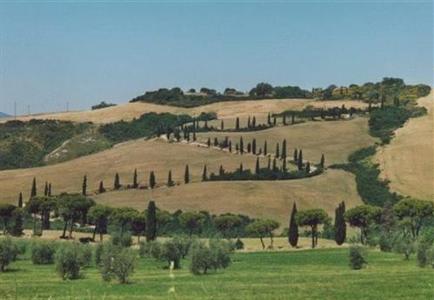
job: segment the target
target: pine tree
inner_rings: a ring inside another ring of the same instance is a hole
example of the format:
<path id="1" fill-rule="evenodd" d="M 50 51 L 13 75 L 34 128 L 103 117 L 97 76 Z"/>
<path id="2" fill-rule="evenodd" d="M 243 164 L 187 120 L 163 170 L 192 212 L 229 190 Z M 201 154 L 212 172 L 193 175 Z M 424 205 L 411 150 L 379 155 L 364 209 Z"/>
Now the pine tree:
<path id="1" fill-rule="evenodd" d="M 324 154 L 322 154 L 320 163 L 320 167 L 323 168 L 324 168 L 325 163 L 325 159 Z"/>
<path id="2" fill-rule="evenodd" d="M 103 193 L 107 190 L 105 190 L 103 181 L 100 181 L 99 186 L 99 190 L 98 188 L 99 193 Z"/>
<path id="3" fill-rule="evenodd" d="M 240 153 L 243 154 L 244 152 L 244 146 L 243 139 L 244 138 L 240 137 L 239 148 L 240 146 Z"/>
<path id="4" fill-rule="evenodd" d="M 37 195 L 37 191 L 36 178 L 33 178 L 33 179 L 30 195 L 30 199 L 36 196 Z"/>
<path id="5" fill-rule="evenodd" d="M 174 183 L 172 179 L 172 172 L 173 171 L 169 170 L 167 184 L 168 187 L 174 186 Z"/>
<path id="6" fill-rule="evenodd" d="M 238 130 L 240 129 L 240 124 L 239 117 L 237 117 L 236 120 L 236 127 L 235 125 L 237 131 Z"/>
<path id="7" fill-rule="evenodd" d="M 259 158 L 259 156 L 256 161 L 255 172 L 256 176 L 257 175 L 260 173 L 260 169 Z"/>
<path id="8" fill-rule="evenodd" d="M 294 201 L 293 207 L 290 218 L 289 223 L 288 236 L 288 240 L 291 246 L 293 247 L 297 247 L 299 234 L 298 233 L 298 226 L 296 222 L 296 218 L 297 210 L 295 202 Z"/>
<path id="9" fill-rule="evenodd" d="M 137 169 L 134 170 L 133 181 L 133 188 L 136 189 L 138 188 L 138 178 Z"/>
<path id="10" fill-rule="evenodd" d="M 22 192 L 19 193 L 18 202 L 18 208 L 22 208 L 23 206 L 23 196 Z"/>
<path id="11" fill-rule="evenodd" d="M 275 156 L 277 158 L 281 157 L 280 156 L 279 143 L 276 143 L 276 147 Z"/>
<path id="12" fill-rule="evenodd" d="M 335 222 L 334 226 L 335 234 L 335 240 L 338 245 L 342 245 L 344 242 L 346 238 L 346 225 L 344 217 L 345 211 L 345 203 L 341 202 L 335 211 Z"/>
<path id="13" fill-rule="evenodd" d="M 294 163 L 296 163 L 298 160 L 298 153 L 297 149 L 294 149 L 293 158 Z"/>
<path id="14" fill-rule="evenodd" d="M 207 181 L 208 179 L 207 171 L 207 167 L 208 166 L 204 165 L 202 177 L 202 181 Z"/>
<path id="15" fill-rule="evenodd" d="M 221 129 L 223 132 L 224 128 L 224 122 L 225 121 L 221 120 Z"/>
<path id="16" fill-rule="evenodd" d="M 268 153 L 267 144 L 267 143 L 266 139 L 264 142 L 264 147 L 263 148 L 265 157 Z"/>
<path id="17" fill-rule="evenodd" d="M 188 163 L 185 168 L 184 181 L 185 184 L 188 184 L 190 181 L 189 168 Z"/>
<path id="18" fill-rule="evenodd" d="M 85 196 L 86 196 L 87 192 L 87 175 L 84 175 L 83 179 L 82 188 L 82 195 Z M 48 195 L 48 187 L 46 183 L 47 193 Z"/>
<path id="19" fill-rule="evenodd" d="M 155 240 L 157 235 L 157 225 L 156 210 L 156 206 L 154 201 L 150 201 L 146 212 L 146 238 L 147 242 Z"/>
<path id="20" fill-rule="evenodd" d="M 254 138 L 252 142 L 252 153 L 255 154 L 256 154 L 256 139 Z"/>
<path id="21" fill-rule="evenodd" d="M 298 155 L 298 159 L 297 166 L 298 164 L 298 169 L 301 170 L 303 169 L 303 156 L 302 151 L 300 148 Z"/>
<path id="22" fill-rule="evenodd" d="M 285 160 L 286 160 L 287 154 L 287 143 L 285 138 L 282 143 L 282 151 L 281 158 Z"/>
<path id="23" fill-rule="evenodd" d="M 156 183 L 156 178 L 154 172 L 155 171 L 151 171 L 150 173 L 149 180 L 149 185 L 152 190 L 155 187 Z"/>
<path id="24" fill-rule="evenodd" d="M 118 173 L 115 174 L 114 185 L 114 189 L 116 190 L 120 189 L 121 185 L 120 182 L 120 178 Z"/>

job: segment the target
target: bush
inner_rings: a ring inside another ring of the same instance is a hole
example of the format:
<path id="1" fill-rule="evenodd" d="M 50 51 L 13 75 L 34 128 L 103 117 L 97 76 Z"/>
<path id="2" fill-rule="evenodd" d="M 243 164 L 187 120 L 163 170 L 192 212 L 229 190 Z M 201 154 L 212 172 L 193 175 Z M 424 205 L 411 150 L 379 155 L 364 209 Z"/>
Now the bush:
<path id="1" fill-rule="evenodd" d="M 430 246 L 428 243 L 424 242 L 420 242 L 418 245 L 417 250 L 417 259 L 419 267 L 423 267 L 422 268 L 426 266 L 430 263 L 429 256 Z"/>
<path id="2" fill-rule="evenodd" d="M 161 244 L 158 242 L 154 240 L 152 241 L 144 241 L 140 242 L 139 249 L 139 256 L 142 257 L 159 257 L 160 253 Z"/>
<path id="3" fill-rule="evenodd" d="M 140 257 L 149 256 L 154 258 L 158 260 L 166 261 L 169 268 L 172 261 L 174 265 L 174 269 L 178 269 L 181 268 L 181 259 L 187 256 L 191 244 L 191 240 L 187 238 L 180 237 L 176 237 L 170 240 L 169 240 L 162 244 L 156 241 L 150 242 L 142 243 L 139 251 Z"/>
<path id="4" fill-rule="evenodd" d="M 81 256 L 82 260 L 82 265 L 87 267 L 91 265 L 92 261 L 93 254 L 92 251 L 92 246 L 88 245 L 82 245 L 81 248 L 82 248 L 82 252 Z"/>
<path id="5" fill-rule="evenodd" d="M 104 245 L 103 243 L 99 243 L 95 248 L 95 265 L 98 266 L 100 265 L 101 261 L 102 254 L 104 249 Z"/>
<path id="6" fill-rule="evenodd" d="M 101 274 L 104 281 L 110 281 L 115 277 L 118 279 L 119 283 L 123 284 L 128 282 L 129 277 L 134 271 L 135 266 L 136 262 L 136 256 L 135 252 L 131 249 L 122 247 L 107 243 L 103 247 L 101 258 L 100 267 Z"/>
<path id="7" fill-rule="evenodd" d="M 115 245 L 121 246 L 124 247 L 129 247 L 131 246 L 133 242 L 131 233 L 129 232 L 125 232 L 122 234 L 119 232 L 115 232 L 111 234 L 111 242 Z"/>
<path id="8" fill-rule="evenodd" d="M 242 239 L 237 238 L 237 239 L 234 245 L 235 247 L 235 249 L 240 250 L 244 249 L 244 243 L 240 240 Z"/>
<path id="9" fill-rule="evenodd" d="M 10 238 L 4 238 L 0 239 L 0 272 L 4 272 L 9 264 L 16 259 L 18 252 L 16 245 L 14 244 Z"/>
<path id="10" fill-rule="evenodd" d="M 364 257 L 365 255 L 363 248 L 359 246 L 351 246 L 349 249 L 349 259 L 350 267 L 355 270 L 357 270 L 362 269 L 367 262 Z"/>
<path id="11" fill-rule="evenodd" d="M 56 248 L 54 243 L 52 242 L 40 241 L 34 241 L 31 245 L 31 259 L 33 264 L 52 264 L 54 261 L 55 254 Z"/>
<path id="12" fill-rule="evenodd" d="M 409 260 L 411 254 L 415 252 L 415 244 L 413 240 L 409 237 L 399 237 L 397 238 L 396 238 L 393 244 L 393 251 L 404 255 L 405 259 L 405 260 Z"/>
<path id="13" fill-rule="evenodd" d="M 215 272 L 220 268 L 225 268 L 229 266 L 231 262 L 230 255 L 230 248 L 229 243 L 223 241 L 217 240 L 211 240 L 208 246 L 201 242 L 197 242 L 192 246 L 191 255 L 191 262 L 190 269 L 193 274 L 197 275 L 202 274 L 206 274 L 209 269 L 214 269 Z"/>
<path id="14" fill-rule="evenodd" d="M 83 246 L 78 243 L 65 243 L 58 247 L 55 255 L 56 269 L 59 275 L 63 280 L 68 279 L 79 279 L 80 275 L 81 268 L 86 265 L 88 261 L 84 252 Z"/>

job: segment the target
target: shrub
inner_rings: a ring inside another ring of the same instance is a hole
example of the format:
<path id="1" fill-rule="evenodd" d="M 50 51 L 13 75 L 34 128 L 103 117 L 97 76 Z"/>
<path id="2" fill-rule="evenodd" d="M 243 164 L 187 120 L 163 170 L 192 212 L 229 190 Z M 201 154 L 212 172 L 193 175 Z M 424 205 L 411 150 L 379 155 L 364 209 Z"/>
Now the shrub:
<path id="1" fill-rule="evenodd" d="M 142 257 L 159 257 L 160 249 L 161 245 L 159 242 L 155 241 L 141 241 L 139 247 L 139 256 Z"/>
<path id="2" fill-rule="evenodd" d="M 80 275 L 81 268 L 86 265 L 87 261 L 84 254 L 83 246 L 78 243 L 64 243 L 60 246 L 58 248 L 55 255 L 56 269 L 59 275 L 63 280 L 68 279 L 79 279 Z"/>
<path id="3" fill-rule="evenodd" d="M 168 267 L 173 262 L 174 269 L 180 269 L 181 267 L 181 260 L 183 252 L 182 251 L 182 244 L 177 241 L 173 239 L 167 241 L 163 244 L 162 245 L 161 250 L 159 254 L 159 260 L 163 260 L 168 262 Z"/>
<path id="4" fill-rule="evenodd" d="M 81 255 L 82 265 L 87 267 L 91 265 L 92 261 L 93 254 L 92 251 L 92 246 L 88 245 L 81 245 L 82 251 Z"/>
<path id="5" fill-rule="evenodd" d="M 365 255 L 363 248 L 359 246 L 351 246 L 349 249 L 349 259 L 350 267 L 355 270 L 357 270 L 362 269 L 365 264 L 367 264 L 367 262 L 364 257 Z"/>
<path id="6" fill-rule="evenodd" d="M 16 246 L 12 241 L 10 238 L 3 238 L 1 239 L 0 240 L 0 272 L 4 272 L 9 264 L 16 259 L 17 253 L 18 251 Z"/>
<path id="7" fill-rule="evenodd" d="M 101 257 L 100 269 L 102 277 L 104 281 L 110 281 L 115 277 L 118 279 L 119 283 L 123 284 L 128 282 L 129 277 L 134 271 L 135 266 L 136 262 L 136 256 L 135 252 L 131 249 L 118 246 L 109 243 L 104 245 Z"/>
<path id="8" fill-rule="evenodd" d="M 235 249 L 240 250 L 244 249 L 244 243 L 240 240 L 242 239 L 237 238 L 237 239 L 234 245 L 235 247 Z"/>
<path id="9" fill-rule="evenodd" d="M 125 232 L 122 234 L 119 232 L 113 232 L 111 236 L 111 241 L 114 245 L 118 245 L 124 247 L 129 247 L 132 245 L 133 239 L 132 241 L 132 236 L 130 232 Z"/>
<path id="10" fill-rule="evenodd" d="M 428 243 L 424 242 L 419 242 L 417 249 L 417 259 L 419 267 L 424 267 L 428 265 L 430 263 L 429 258 L 429 254 L 430 246 Z"/>
<path id="11" fill-rule="evenodd" d="M 56 248 L 54 243 L 52 242 L 40 241 L 34 241 L 31 246 L 31 259 L 33 264 L 52 264 L 54 261 L 55 254 Z"/>
<path id="12" fill-rule="evenodd" d="M 95 265 L 98 266 L 100 265 L 101 261 L 102 254 L 104 249 L 104 245 L 103 243 L 99 243 L 95 248 Z"/>
<path id="13" fill-rule="evenodd" d="M 415 244 L 413 240 L 411 238 L 407 237 L 399 237 L 394 240 L 393 247 L 393 251 L 404 255 L 405 259 L 405 260 L 409 260 L 411 254 L 415 252 Z"/>
<path id="14" fill-rule="evenodd" d="M 193 274 L 197 275 L 202 274 L 206 274 L 209 269 L 214 269 L 215 272 L 220 268 L 225 268 L 229 266 L 231 262 L 230 255 L 230 248 L 229 243 L 223 241 L 217 240 L 211 240 L 208 246 L 201 242 L 197 242 L 192 246 L 191 257 L 191 262 L 190 269 Z"/>

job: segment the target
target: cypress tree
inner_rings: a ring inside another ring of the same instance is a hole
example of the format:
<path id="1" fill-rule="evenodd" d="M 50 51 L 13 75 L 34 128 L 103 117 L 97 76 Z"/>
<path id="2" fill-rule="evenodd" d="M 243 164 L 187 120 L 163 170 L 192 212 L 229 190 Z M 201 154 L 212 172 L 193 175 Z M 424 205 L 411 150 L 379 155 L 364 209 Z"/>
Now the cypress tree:
<path id="1" fill-rule="evenodd" d="M 250 141 L 247 145 L 247 152 L 250 153 L 251 153 L 251 145 Z"/>
<path id="2" fill-rule="evenodd" d="M 260 169 L 259 158 L 259 156 L 256 161 L 255 172 L 255 174 L 259 175 L 258 174 L 260 173 Z"/>
<path id="3" fill-rule="evenodd" d="M 274 116 L 273 119 L 273 125 L 276 126 L 277 122 L 276 116 Z"/>
<path id="4" fill-rule="evenodd" d="M 156 210 L 156 206 L 154 201 L 150 201 L 148 205 L 146 220 L 146 239 L 148 242 L 156 239 L 157 231 L 157 225 Z"/>
<path id="5" fill-rule="evenodd" d="M 324 154 L 322 154 L 320 163 L 320 167 L 323 168 L 324 168 L 325 163 L 325 159 Z"/>
<path id="6" fill-rule="evenodd" d="M 149 180 L 149 185 L 152 190 L 155 187 L 156 183 L 156 178 L 154 172 L 155 171 L 151 171 L 150 173 Z"/>
<path id="7" fill-rule="evenodd" d="M 273 160 L 273 169 L 272 167 L 273 171 L 277 171 L 277 162 L 275 157 Z"/>
<path id="8" fill-rule="evenodd" d="M 282 172 L 286 173 L 287 169 L 287 163 L 285 158 L 282 163 Z"/>
<path id="9" fill-rule="evenodd" d="M 267 146 L 267 142 L 265 139 L 264 144 L 264 148 L 263 146 L 264 152 L 265 157 L 268 153 Z"/>
<path id="10" fill-rule="evenodd" d="M 18 202 L 18 208 L 22 208 L 23 206 L 23 197 L 22 192 L 19 193 Z"/>
<path id="11" fill-rule="evenodd" d="M 271 168 L 271 158 L 269 155 L 268 160 L 267 168 L 270 170 Z"/>
<path id="12" fill-rule="evenodd" d="M 46 180 L 44 188 L 44 196 L 48 196 L 48 183 Z"/>
<path id="13" fill-rule="evenodd" d="M 239 172 L 242 173 L 243 171 L 243 165 L 244 164 L 240 163 Z"/>
<path id="14" fill-rule="evenodd" d="M 268 113 L 267 120 L 267 124 L 270 125 L 271 125 L 271 115 L 272 114 Z"/>
<path id="15" fill-rule="evenodd" d="M 223 176 L 224 174 L 224 169 L 222 165 L 220 165 L 219 170 L 219 176 Z"/>
<path id="16" fill-rule="evenodd" d="M 253 116 L 252 123 L 252 128 L 255 128 L 256 126 L 256 118 L 257 117 Z"/>
<path id="17" fill-rule="evenodd" d="M 225 121 L 221 120 L 221 129 L 223 132 L 224 128 L 224 122 Z"/>
<path id="18" fill-rule="evenodd" d="M 185 184 L 188 184 L 190 181 L 189 168 L 188 163 L 185 168 L 184 180 Z"/>
<path id="19" fill-rule="evenodd" d="M 286 114 L 283 114 L 282 119 L 282 121 L 283 125 L 287 125 L 286 120 Z"/>
<path id="20" fill-rule="evenodd" d="M 344 217 L 345 211 L 345 203 L 341 202 L 338 206 L 335 211 L 335 222 L 334 226 L 335 232 L 335 240 L 338 245 L 342 245 L 344 242 L 346 238 L 346 225 Z"/>
<path id="21" fill-rule="evenodd" d="M 383 109 L 385 104 L 385 95 L 381 95 L 381 104 L 380 108 Z"/>
<path id="22" fill-rule="evenodd" d="M 99 193 L 103 193 L 107 190 L 105 190 L 103 181 L 100 181 L 99 186 L 99 190 L 98 188 Z"/>
<path id="23" fill-rule="evenodd" d="M 214 146 L 217 147 L 218 145 L 218 140 L 216 136 L 214 139 Z"/>
<path id="24" fill-rule="evenodd" d="M 297 247 L 299 234 L 298 233 L 298 226 L 296 222 L 296 218 L 297 210 L 295 202 L 294 201 L 293 207 L 290 218 L 289 222 L 288 239 L 289 242 L 292 247 Z"/>
<path id="25" fill-rule="evenodd" d="M 277 158 L 281 157 L 280 156 L 279 143 L 276 143 L 276 147 L 275 156 Z"/>
<path id="26" fill-rule="evenodd" d="M 134 170 L 133 181 L 133 188 L 136 188 L 134 189 L 138 188 L 138 178 L 137 169 Z"/>
<path id="27" fill-rule="evenodd" d="M 196 131 L 193 131 L 193 141 L 196 141 L 197 140 Z"/>
<path id="28" fill-rule="evenodd" d="M 239 147 L 238 143 L 236 143 L 235 148 L 236 153 L 240 152 L 239 151 Z"/>
<path id="29" fill-rule="evenodd" d="M 237 131 L 238 130 L 240 129 L 240 125 L 239 118 L 238 116 L 236 119 L 236 127 L 235 125 Z"/>
<path id="30" fill-rule="evenodd" d="M 308 174 L 310 173 L 310 162 L 307 162 L 306 165 L 305 170 L 307 175 Z"/>
<path id="31" fill-rule="evenodd" d="M 207 129 L 208 129 L 208 124 L 206 119 L 205 121 L 204 128 Z"/>
<path id="32" fill-rule="evenodd" d="M 207 181 L 208 178 L 207 173 L 207 167 L 208 166 L 204 165 L 202 177 L 202 181 Z"/>
<path id="33" fill-rule="evenodd" d="M 33 180 L 30 194 L 30 198 L 32 198 L 36 196 L 37 194 L 37 190 L 36 179 L 34 176 Z"/>
<path id="34" fill-rule="evenodd" d="M 285 138 L 282 143 L 282 151 L 281 158 L 285 160 L 286 160 L 287 154 L 287 143 Z"/>
<path id="35" fill-rule="evenodd" d="M 232 142 L 230 141 L 229 140 L 228 145 L 229 152 L 232 152 Z"/>
<path id="36" fill-rule="evenodd" d="M 256 139 L 254 138 L 252 142 L 252 153 L 255 154 L 256 154 Z"/>
<path id="37" fill-rule="evenodd" d="M 250 115 L 248 118 L 247 127 L 250 128 L 251 128 L 251 124 Z"/>
<path id="38" fill-rule="evenodd" d="M 84 175 L 83 179 L 82 188 L 82 195 L 85 196 L 86 196 L 87 192 L 87 175 Z M 48 187 L 46 183 L 47 195 L 48 193 Z"/>
<path id="39" fill-rule="evenodd" d="M 114 185 L 114 189 L 117 190 L 121 187 L 119 174 L 117 173 L 115 174 Z"/>
<path id="40" fill-rule="evenodd" d="M 303 169 L 303 156 L 302 151 L 300 148 L 298 155 L 298 169 L 301 170 Z"/>
<path id="41" fill-rule="evenodd" d="M 50 196 L 52 196 L 52 185 L 50 182 L 48 185 L 48 196 L 52 197 Z"/>
<path id="42" fill-rule="evenodd" d="M 294 124 L 295 124 L 295 114 L 293 113 L 291 117 L 291 123 Z"/>
<path id="43" fill-rule="evenodd" d="M 294 149 L 293 158 L 294 163 L 296 163 L 298 160 L 298 153 L 297 149 Z"/>
<path id="44" fill-rule="evenodd" d="M 167 184 L 168 187 L 174 186 L 174 183 L 172 179 L 172 172 L 173 171 L 169 170 Z"/>
<path id="45" fill-rule="evenodd" d="M 207 146 L 210 147 L 211 145 L 211 141 L 209 137 L 207 141 Z"/>
<path id="46" fill-rule="evenodd" d="M 243 139 L 244 138 L 240 137 L 239 148 L 240 146 L 240 153 L 243 154 L 244 152 L 244 146 Z"/>

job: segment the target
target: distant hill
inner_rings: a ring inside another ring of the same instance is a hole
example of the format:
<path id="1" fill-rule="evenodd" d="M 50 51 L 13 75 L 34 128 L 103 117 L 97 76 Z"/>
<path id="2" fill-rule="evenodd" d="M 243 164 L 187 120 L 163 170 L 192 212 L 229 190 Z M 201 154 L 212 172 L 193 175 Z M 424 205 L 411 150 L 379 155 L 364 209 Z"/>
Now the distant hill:
<path id="1" fill-rule="evenodd" d="M 9 117 L 11 116 L 5 113 L 1 112 L 0 113 L 0 118 Z"/>

